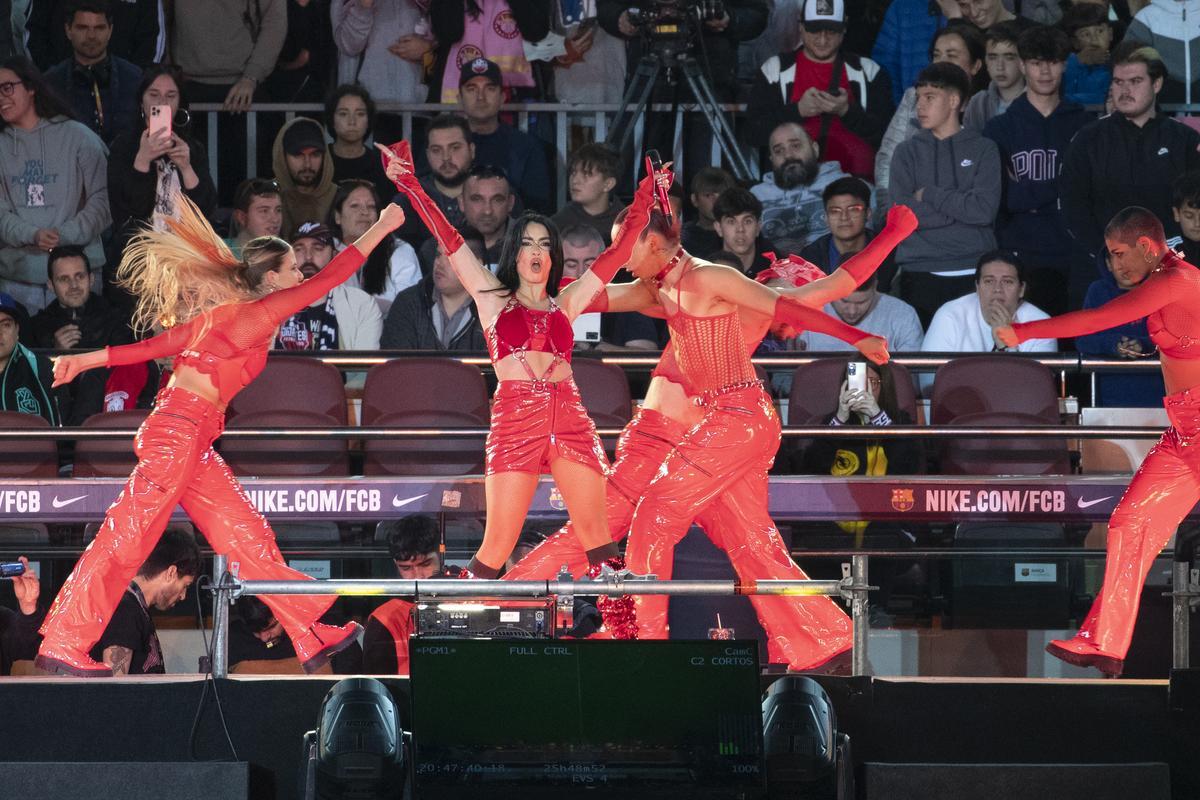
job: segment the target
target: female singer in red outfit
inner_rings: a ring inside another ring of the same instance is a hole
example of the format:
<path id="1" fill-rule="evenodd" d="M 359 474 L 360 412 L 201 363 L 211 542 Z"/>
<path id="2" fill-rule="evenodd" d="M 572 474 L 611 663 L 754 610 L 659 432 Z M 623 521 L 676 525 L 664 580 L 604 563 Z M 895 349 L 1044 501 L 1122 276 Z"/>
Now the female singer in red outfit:
<path id="1" fill-rule="evenodd" d="M 191 201 L 178 199 L 179 220 L 170 220 L 167 232 L 146 231 L 128 244 L 117 276 L 136 297 L 135 323 L 145 330 L 158 323 L 168 330 L 139 343 L 55 359 L 55 387 L 69 382 L 82 371 L 103 366 L 121 366 L 175 354 L 173 376 L 134 439 L 139 463 L 52 605 L 41 631 L 45 637 L 35 663 L 46 671 L 87 677 L 111 675 L 110 669 L 86 655 L 103 631 L 129 582 L 157 542 L 176 505 L 181 505 L 217 552 L 228 556 L 248 580 L 301 580 L 308 577 L 287 567 L 276 545 L 274 534 L 212 445 L 223 429 L 224 411 L 230 400 L 262 371 L 278 324 L 357 272 L 367 254 L 404 221 L 403 211 L 390 204 L 371 228 L 312 279 L 303 280 L 290 246 L 278 238 L 264 237 L 247 243 L 241 260 L 235 258 Z M 317 621 L 335 599 L 330 596 L 262 597 L 288 633 L 306 670 L 312 672 L 354 641 L 360 625 L 328 626 Z"/>
<path id="2" fill-rule="evenodd" d="M 580 278 L 559 292 L 564 258 L 556 226 L 542 215 L 526 214 L 511 223 L 495 276 L 483 266 L 415 179 L 408 142 L 399 142 L 385 152 L 386 173 L 407 196 L 434 236 L 476 305 L 499 383 L 491 409 L 491 425 L 486 446 L 485 489 L 486 520 L 483 543 L 467 567 L 472 576 L 496 578 L 516 544 L 541 474 L 549 469 L 575 524 L 573 529 L 594 569 L 605 563 L 623 568 L 605 520 L 605 481 L 608 463 L 594 426 L 582 405 L 570 365 L 574 336 L 571 324 L 625 262 L 648 217 L 654 185 L 651 177 L 641 181 L 627 220 L 611 245 Z"/>
<path id="3" fill-rule="evenodd" d="M 1099 308 L 1074 312 L 1044 320 L 998 328 L 995 333 L 1008 347 L 1033 338 L 1066 338 L 1099 331 L 1146 317 L 1149 332 L 1159 351 L 1167 395 L 1163 400 L 1171 425 L 1147 455 L 1110 518 L 1103 588 L 1074 638 L 1050 642 L 1046 651 L 1071 664 L 1096 667 L 1108 676 L 1119 676 L 1130 644 L 1144 580 L 1156 556 L 1200 498 L 1200 322 L 1200 271 L 1167 248 L 1162 223 L 1146 208 L 1130 207 L 1116 214 L 1105 229 L 1105 242 L 1114 272 L 1136 286 Z"/>

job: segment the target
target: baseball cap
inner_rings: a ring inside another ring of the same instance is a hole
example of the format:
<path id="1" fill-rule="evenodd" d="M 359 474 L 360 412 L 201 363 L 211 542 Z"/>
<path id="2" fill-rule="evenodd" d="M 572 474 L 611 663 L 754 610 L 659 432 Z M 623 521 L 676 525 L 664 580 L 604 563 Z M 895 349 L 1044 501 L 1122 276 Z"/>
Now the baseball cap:
<path id="1" fill-rule="evenodd" d="M 20 325 L 24 317 L 23 311 L 15 299 L 10 295 L 6 293 L 0 292 L 0 313 L 8 314 L 11 317 Z"/>
<path id="2" fill-rule="evenodd" d="M 327 225 L 317 222 L 305 222 L 298 226 L 296 232 L 291 239 L 291 244 L 295 244 L 300 240 L 308 238 L 314 239 L 328 246 L 332 246 L 334 242 L 334 236 L 332 231 Z"/>
<path id="3" fill-rule="evenodd" d="M 811 32 L 824 31 L 830 31 L 841 32 L 845 30 L 845 19 L 844 0 L 805 0 L 803 7 L 802 21 L 805 29 Z"/>
<path id="4" fill-rule="evenodd" d="M 282 147 L 286 154 L 296 155 L 309 148 L 324 150 L 326 145 L 325 138 L 320 126 L 315 121 L 306 118 L 295 121 L 283 134 Z"/>
<path id="5" fill-rule="evenodd" d="M 493 84 L 502 85 L 502 72 L 497 64 L 485 58 L 479 57 L 465 63 L 461 68 L 459 84 L 460 87 L 473 78 L 478 77 L 487 77 Z"/>

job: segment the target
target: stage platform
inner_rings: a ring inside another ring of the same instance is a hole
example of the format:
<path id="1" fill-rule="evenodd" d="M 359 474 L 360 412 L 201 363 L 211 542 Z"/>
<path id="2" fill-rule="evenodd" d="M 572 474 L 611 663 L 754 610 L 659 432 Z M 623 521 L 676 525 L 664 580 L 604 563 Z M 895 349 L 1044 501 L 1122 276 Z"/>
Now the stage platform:
<path id="1" fill-rule="evenodd" d="M 1170 681 L 1073 680 L 817 678 L 834 701 L 839 731 L 850 736 L 861 798 L 866 798 L 865 765 L 1096 765 L 1169 764 L 1172 798 L 1200 798 L 1200 671 L 1175 672 Z M 164 762 L 187 762 L 192 758 L 189 737 L 204 683 L 200 676 L 87 680 L 41 677 L 0 680 L 0 738 L 3 762 Z M 249 798 L 296 799 L 303 732 L 314 727 L 323 696 L 338 678 L 233 678 L 218 682 L 226 721 L 240 761 L 249 763 Z M 232 759 L 209 690 L 196 738 L 195 756 L 200 759 Z M 409 682 L 403 678 L 383 679 L 397 700 L 406 729 L 409 721 Z M 172 797 L 213 797 L 200 786 L 180 786 Z M 95 780 L 102 783 L 106 768 L 96 765 Z M 763 675 L 764 688 L 779 675 Z"/>

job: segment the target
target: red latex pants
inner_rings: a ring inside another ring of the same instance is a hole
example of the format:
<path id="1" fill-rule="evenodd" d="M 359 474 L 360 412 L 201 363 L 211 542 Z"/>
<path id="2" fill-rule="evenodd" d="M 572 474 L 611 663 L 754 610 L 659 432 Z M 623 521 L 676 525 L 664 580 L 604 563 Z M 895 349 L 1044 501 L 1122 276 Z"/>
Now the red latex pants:
<path id="1" fill-rule="evenodd" d="M 302 580 L 308 577 L 286 566 L 267 520 L 253 507 L 243 489 L 211 444 L 223 431 L 224 413 L 202 398 L 182 389 L 170 388 L 160 392 L 155 407 L 135 436 L 135 450 L 139 461 L 123 490 L 108 510 L 102 526 L 58 594 L 41 629 L 47 645 L 64 645 L 86 654 L 99 639 L 129 583 L 157 543 L 177 503 L 182 506 L 216 552 L 227 555 L 245 580 Z M 335 602 L 332 596 L 262 596 L 294 642 Z"/>
<path id="2" fill-rule="evenodd" d="M 1092 644 L 1105 654 L 1121 659 L 1125 657 L 1131 641 L 1144 581 L 1153 562 L 1182 521 L 1200 499 L 1200 392 L 1186 391 L 1165 397 L 1164 404 L 1172 424 L 1146 456 L 1110 519 L 1103 587 L 1076 636 Z"/>
<path id="3" fill-rule="evenodd" d="M 755 406 L 770 416 L 763 426 L 767 441 L 764 457 L 749 459 L 750 466 L 728 485 L 721 486 L 705 507 L 693 507 L 694 519 L 719 548 L 725 549 L 740 580 L 807 578 L 792 560 L 767 511 L 767 471 L 778 446 L 779 426 L 769 399 L 764 397 L 765 407 Z M 768 659 L 800 670 L 823 662 L 851 646 L 851 628 L 848 616 L 828 597 L 783 598 L 754 595 L 750 599 L 768 636 Z M 615 542 L 625 537 L 634 516 L 635 501 L 660 473 L 674 446 L 687 440 L 685 426 L 655 411 L 642 409 L 623 432 L 617 446 L 617 458 L 607 491 L 608 522 Z M 587 558 L 568 526 L 528 554 L 506 579 L 535 580 L 552 578 L 565 563 L 576 577 L 587 571 Z M 639 638 L 667 638 L 667 597 L 639 597 Z M 655 547 L 657 559 L 652 571 L 661 578 L 670 579 L 673 568 L 673 547 L 694 520 L 688 516 L 667 552 Z"/>

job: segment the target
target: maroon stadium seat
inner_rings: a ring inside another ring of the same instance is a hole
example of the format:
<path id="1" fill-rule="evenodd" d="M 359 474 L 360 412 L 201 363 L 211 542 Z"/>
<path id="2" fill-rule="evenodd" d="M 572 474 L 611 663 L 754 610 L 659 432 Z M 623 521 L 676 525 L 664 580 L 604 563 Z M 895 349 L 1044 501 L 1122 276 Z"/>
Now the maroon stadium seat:
<path id="1" fill-rule="evenodd" d="M 261 374 L 248 386 L 236 395 L 227 409 L 227 419 L 230 423 L 242 414 L 266 411 L 302 411 L 322 414 L 332 419 L 337 426 L 347 425 L 346 395 L 342 375 L 336 367 L 313 358 L 294 356 L 271 356 Z"/>
<path id="2" fill-rule="evenodd" d="M 452 411 L 488 420 L 489 411 L 487 387 L 482 374 L 477 367 L 449 358 L 398 358 L 373 367 L 368 373 L 363 390 L 361 424 L 369 426 L 380 425 L 379 418 L 385 415 L 408 412 Z"/>
<path id="3" fill-rule="evenodd" d="M 393 439 L 367 439 L 365 443 L 364 474 L 413 476 L 432 475 L 445 476 L 483 473 L 484 441 L 482 437 L 471 438 L 437 437 L 433 438 Z M 426 427 L 437 428 L 486 428 L 488 424 L 486 417 L 455 410 L 414 410 L 382 414 L 369 423 L 373 426 L 404 428 Z"/>
<path id="4" fill-rule="evenodd" d="M 58 452 L 55 440 L 49 438 L 30 440 L 9 440 L 3 444 L 4 457 L 0 459 L 0 477 L 8 479 L 56 478 L 58 474 Z M 34 430 L 51 428 L 49 424 L 42 416 L 11 411 L 0 411 L 0 430 L 28 429 Z"/>
<path id="5" fill-rule="evenodd" d="M 1057 388 L 1051 369 L 1033 360 L 1005 354 L 990 354 L 952 359 L 936 372 L 930 404 L 930 423 L 942 426 L 964 415 L 985 412 L 1021 413 L 1038 417 L 1046 424 L 1057 424 L 1060 420 Z"/>
<path id="6" fill-rule="evenodd" d="M 326 438 L 309 439 L 278 437 L 269 438 L 221 439 L 220 452 L 235 474 L 242 476 L 304 477 L 349 476 L 349 444 L 346 439 Z M 345 420 L 338 420 L 328 414 L 310 411 L 281 409 L 243 412 L 228 422 L 227 429 L 232 430 L 243 428 L 328 428 L 345 426 Z"/>
<path id="7" fill-rule="evenodd" d="M 135 432 L 150 412 L 147 408 L 97 413 L 84 420 L 80 427 L 84 429 L 124 429 L 129 435 L 116 439 L 81 439 L 76 441 L 74 475 L 81 478 L 104 477 L 128 477 L 136 464 L 136 457 L 133 450 Z"/>
<path id="8" fill-rule="evenodd" d="M 1071 472 L 1070 457 L 1067 439 L 1028 439 L 1005 437 L 992 439 L 970 438 L 945 440 L 941 448 L 941 474 L 952 475 L 1065 475 Z M 1028 414 L 985 411 L 961 416 L 949 422 L 949 426 L 992 427 L 1043 426 L 1049 423 L 1042 417 Z"/>

